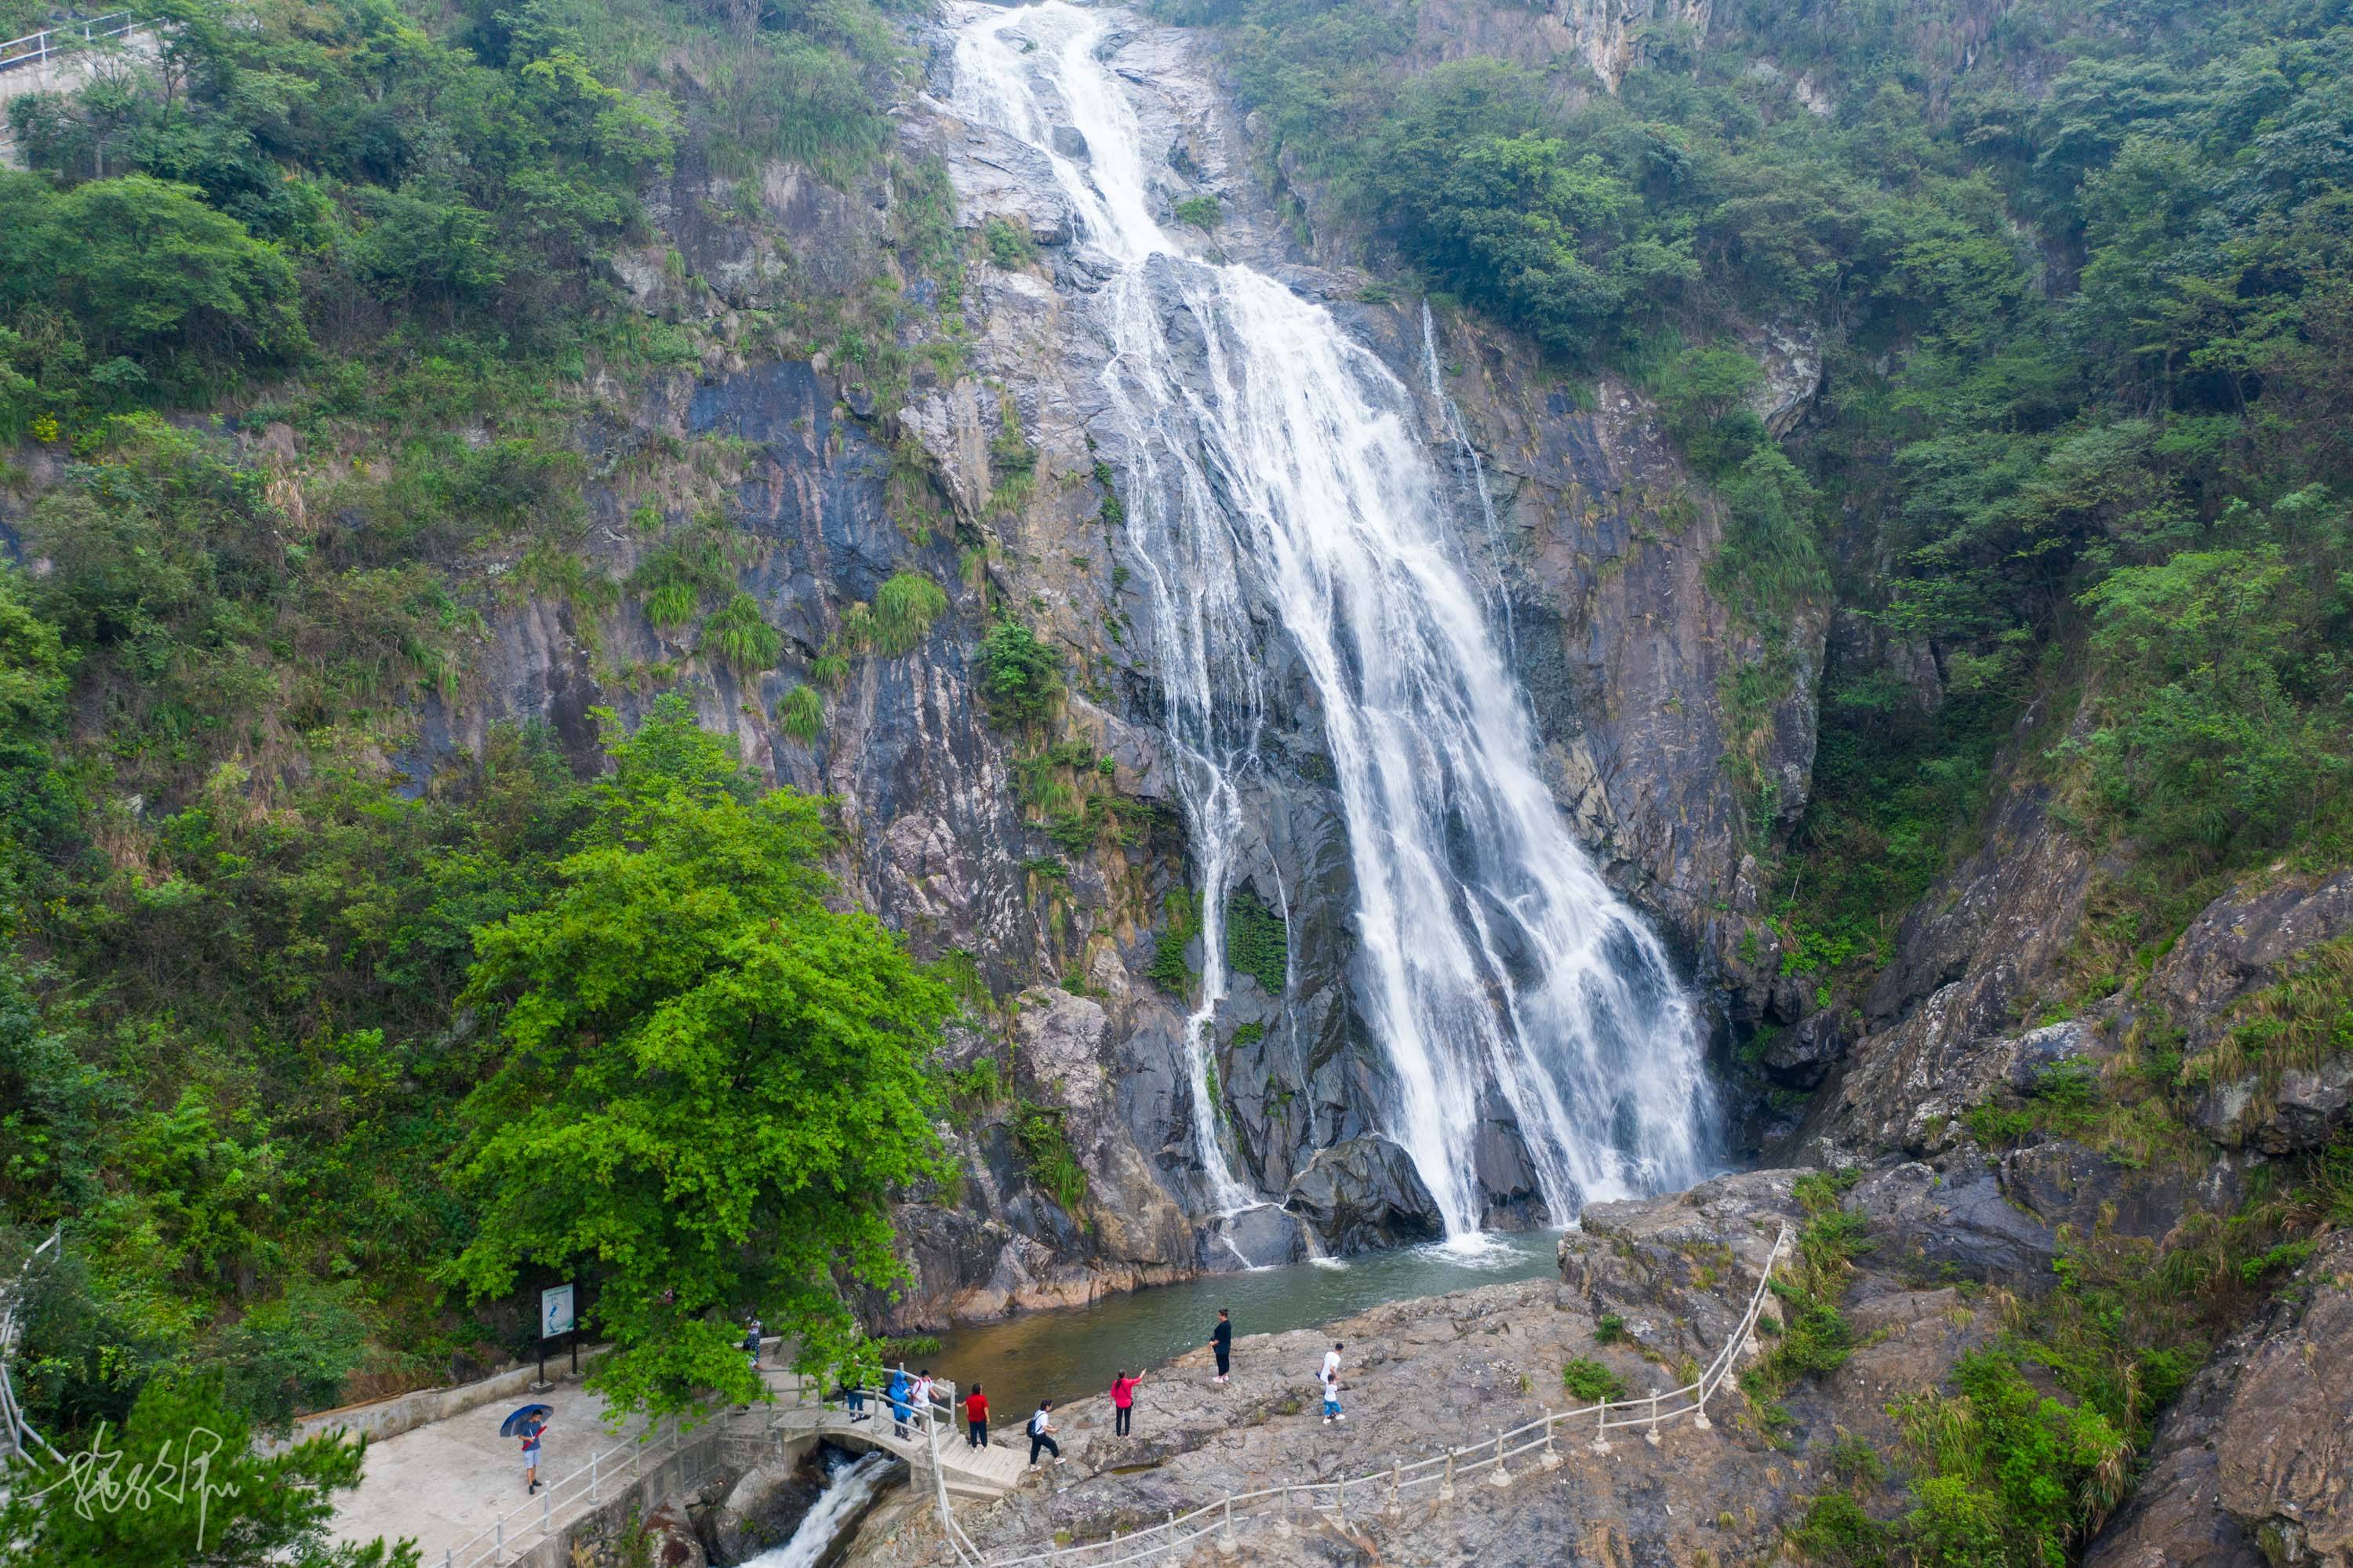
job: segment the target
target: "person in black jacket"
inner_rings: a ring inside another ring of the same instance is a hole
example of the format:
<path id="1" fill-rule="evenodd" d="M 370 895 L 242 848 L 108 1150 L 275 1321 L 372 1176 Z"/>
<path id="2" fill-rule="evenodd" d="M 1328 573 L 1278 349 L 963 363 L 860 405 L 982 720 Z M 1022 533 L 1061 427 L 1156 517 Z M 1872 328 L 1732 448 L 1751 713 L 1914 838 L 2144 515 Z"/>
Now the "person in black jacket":
<path id="1" fill-rule="evenodd" d="M 1229 1380 L 1231 1338 L 1231 1330 L 1229 1310 L 1220 1308 L 1209 1345 L 1215 1355 L 1217 1368 L 1216 1383 L 1225 1384 Z"/>

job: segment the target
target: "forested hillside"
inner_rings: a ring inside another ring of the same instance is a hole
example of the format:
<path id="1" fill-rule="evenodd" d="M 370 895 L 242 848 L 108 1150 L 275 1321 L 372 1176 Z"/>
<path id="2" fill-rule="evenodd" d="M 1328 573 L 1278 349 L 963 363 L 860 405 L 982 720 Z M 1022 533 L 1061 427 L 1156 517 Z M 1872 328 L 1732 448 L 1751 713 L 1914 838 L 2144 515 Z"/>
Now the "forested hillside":
<path id="1" fill-rule="evenodd" d="M 727 353 L 875 361 L 899 304 L 890 277 L 848 295 L 813 289 L 782 260 L 757 311 L 648 313 L 613 270 L 617 251 L 660 246 L 643 197 L 684 156 L 721 183 L 787 157 L 843 184 L 897 175 L 915 214 L 908 265 L 955 274 L 923 172 L 893 160 L 885 111 L 908 62 L 891 21 L 859 0 L 806 7 L 237 4 L 163 0 L 154 62 L 114 64 L 81 92 L 13 105 L 30 173 L 0 172 L 0 1205 L 7 1267 L 62 1218 L 69 1265 L 47 1275 L 18 1386 L 42 1427 L 66 1435 L 122 1415 L 153 1368 L 211 1369 L 259 1422 L 504 1361 L 531 1342 L 516 1277 L 490 1255 L 479 1314 L 451 1271 L 495 1190 L 504 1118 L 477 1110 L 470 1177 L 459 1107 L 508 1062 L 488 1026 L 522 977 L 467 990 L 477 935 L 542 906 L 611 833 L 612 812 L 539 725 L 494 727 L 481 751 L 444 759 L 418 743 L 419 709 L 465 701 L 496 609 L 543 599 L 602 610 L 628 595 L 714 667 L 774 665 L 779 636 L 733 583 L 750 546 L 713 503 L 707 450 L 637 441 L 590 453 L 581 440 L 645 376 Z M 589 479 L 641 495 L 628 520 L 654 565 L 626 584 L 583 565 Z M 812 818 L 770 852 L 810 877 L 825 835 Z M 296 482 L 270 457 L 295 444 L 330 457 Z M 805 1237 L 858 1245 L 873 1269 L 888 1244 L 818 1226 Z M 798 921 L 809 889 L 744 895 Z M 671 249 L 663 290 L 707 301 Z M 0 9 L 0 35 L 31 27 L 41 7 Z M 923 1158 L 919 1114 L 902 1153 Z"/>
<path id="2" fill-rule="evenodd" d="M 1134 628 L 1108 459 L 1049 471 L 1007 386 L 971 397 L 974 493 L 953 498 L 901 405 L 961 367 L 968 267 L 1024 309 L 1053 296 L 1051 222 L 954 229 L 947 172 L 901 142 L 926 8 L 758 0 L 157 0 L 154 58 L 118 58 L 79 91 L 12 104 L 22 172 L 0 171 L 0 1271 L 62 1224 L 69 1258 L 44 1276 L 17 1385 L 45 1428 L 85 1434 L 177 1367 L 255 1425 L 493 1365 L 529 1347 L 528 1294 L 591 1254 L 616 1393 L 659 1409 L 741 1379 L 726 1319 L 758 1305 L 833 1353 L 853 1334 L 835 1286 L 881 1287 L 893 1269 L 886 1196 L 965 1194 L 933 1144 L 942 1107 L 1004 1132 L 1058 1245 L 1092 1241 L 1072 1113 L 1015 1082 L 1019 1008 L 987 997 L 973 957 L 926 969 L 830 878 L 842 823 L 659 694 L 724 684 L 780 733 L 813 747 L 854 657 L 908 655 L 971 583 L 970 684 L 1014 760 L 988 776 L 1039 940 L 987 961 L 1105 1029 L 1095 962 L 1145 951 L 1172 1041 L 1199 981 L 1198 909 L 1143 842 L 1174 819 L 1119 712 Z M 1297 254 L 1515 339 L 1563 418 L 1624 387 L 1725 521 L 1704 585 L 1766 652 L 1721 682 L 1756 906 L 1746 959 L 1849 1034 L 1915 918 L 2022 800 L 2089 858 L 2085 914 L 2052 975 L 2003 1003 L 2020 1030 L 2138 991 L 2212 900 L 2353 865 L 2353 0 L 1662 0 L 1584 54 L 1541 29 L 1601 7 L 1416 0 L 1155 0 L 1223 69 Z M 1972 1421 L 1958 1446 L 1922 1437 L 1901 1516 L 1831 1488 L 1795 1530 L 1820 1562 L 2062 1563 L 2113 1510 L 2165 1406 L 2220 1338 L 2353 1213 L 2353 1139 L 2329 1127 L 2144 1252 L 2080 1250 L 1923 1420 Z M 1988 1150 L 2062 1133 L 2137 1171 L 2211 1155 L 2191 1125 L 2220 1057 L 2263 1080 L 2353 1052 L 2353 967 L 2336 940 L 2200 1039 L 2145 1011 L 2099 1079 L 2071 1069 L 1955 1114 Z M 871 442 L 895 532 L 871 593 L 812 632 L 744 586 L 764 549 L 738 512 L 746 440 L 638 417 L 648 389 L 788 361 L 809 368 L 811 449 Z M 506 613 L 558 609 L 599 687 L 641 703 L 470 732 Z M 1833 1288 L 1861 1237 L 1827 1177 L 1776 1379 L 1835 1370 L 1852 1347 Z M 1309 944 L 1245 887 L 1238 948 L 1265 1012 L 1227 1016 L 1229 1061 L 1266 1043 Z M 1725 1021 L 1724 1066 L 1792 1137 L 1811 1093 L 1762 1069 L 1798 1019 Z M 882 863 L 943 930 L 981 880 L 971 845 L 926 842 Z M 976 522 L 1061 507 L 1025 600 L 990 605 L 997 543 Z M 1748 742 L 1793 698 L 1819 708 L 1803 812 Z M 871 270 L 796 253 L 777 193 L 817 204 L 803 230 L 881 235 Z M 1767 427 L 1761 344 L 1788 341 L 1820 361 L 1820 381 Z M 921 1065 L 962 991 L 993 1042 L 950 1075 Z M 688 260 L 695 226 L 760 236 L 724 293 Z M 597 640 L 623 609 L 660 631 L 663 657 L 626 657 Z M 1240 1088 L 1289 1128 L 1293 1086 L 1267 1068 Z M 47 7 L 0 0 L 0 37 L 39 26 Z M 607 572 L 590 533 L 627 539 L 631 569 Z M 1219 199 L 1176 216 L 1215 244 Z"/>
<path id="3" fill-rule="evenodd" d="M 2353 40 L 2343 4 L 2179 4 L 2162 0 L 1715 5 L 1704 31 L 1660 13 L 1623 50 L 1614 85 L 1496 11 L 1469 47 L 1458 6 L 1255 3 L 1170 7 L 1220 29 L 1236 83 L 1317 243 L 1353 250 L 1545 343 L 1570 387 L 1604 373 L 1639 387 L 1735 516 L 1713 573 L 1767 625 L 1810 594 L 1835 594 L 1811 798 L 1787 840 L 1771 833 L 1774 779 L 1751 779 L 1770 959 L 1835 1040 L 1960 861 L 2031 847 L 1991 836 L 2004 801 L 2021 799 L 2093 856 L 2084 915 L 2050 979 L 2009 1001 L 2013 1031 L 2103 1007 L 2122 1048 L 2103 1069 L 2063 1063 L 2018 1098 L 1969 1107 L 1965 1136 L 1993 1154 L 2057 1139 L 2084 1147 L 2110 1206 L 2209 1165 L 2209 1087 L 2246 1072 L 2258 1095 L 2353 1046 L 2341 940 L 2231 1014 L 2223 1060 L 2140 988 L 2198 915 L 2224 890 L 2308 886 L 2353 862 Z M 1893 1517 L 1879 1458 L 1851 1456 L 1791 1534 L 1810 1562 L 2064 1562 L 2115 1510 L 2159 1414 L 2209 1349 L 2353 1213 L 2353 1145 L 2340 1129 L 2143 1242 L 2091 1220 L 2060 1238 L 2059 1288 L 2000 1306 L 2001 1339 L 1955 1371 L 1952 1396 L 1903 1405 Z M 1759 327 L 1820 345 L 1821 388 L 1783 434 L 1754 413 Z M 1832 1372 L 1856 1346 L 1831 1292 L 1810 1298 L 1789 1364 Z M 1868 1248 L 1855 1214 L 1826 1211 L 1807 1255 Z M 1794 668 L 1746 670 L 1730 705 L 1788 687 Z M 1788 1020 L 1759 1024 L 1740 1054 L 1767 1061 Z"/>
<path id="4" fill-rule="evenodd" d="M 2345 525 L 2349 239 L 2353 239 L 2353 29 L 2331 4 L 1717 5 L 1704 40 L 1661 21 L 1617 93 L 1565 61 L 1539 69 L 1475 56 L 1419 68 L 1414 6 L 1269 4 L 1180 11 L 1229 25 L 1238 82 L 1287 168 L 1330 191 L 1377 252 L 1551 346 L 1567 376 L 1606 366 L 1642 385 L 1738 518 L 1721 573 L 1750 586 L 1758 615 L 1826 578 L 1864 627 L 1828 680 L 1816 800 L 1780 870 L 1809 969 L 1868 957 L 1983 812 L 1989 766 L 2022 715 L 2040 724 L 2020 760 L 2060 781 L 2083 824 L 2133 846 L 2115 887 L 2126 950 L 2163 940 L 2231 874 L 2279 854 L 2332 866 L 2348 857 Z M 1750 322 L 1819 331 L 1827 360 L 1824 393 L 1788 440 L 1772 441 L 1745 406 L 1760 371 L 1736 336 Z M 1947 45 L 1973 12 L 1988 24 L 1965 72 Z"/>

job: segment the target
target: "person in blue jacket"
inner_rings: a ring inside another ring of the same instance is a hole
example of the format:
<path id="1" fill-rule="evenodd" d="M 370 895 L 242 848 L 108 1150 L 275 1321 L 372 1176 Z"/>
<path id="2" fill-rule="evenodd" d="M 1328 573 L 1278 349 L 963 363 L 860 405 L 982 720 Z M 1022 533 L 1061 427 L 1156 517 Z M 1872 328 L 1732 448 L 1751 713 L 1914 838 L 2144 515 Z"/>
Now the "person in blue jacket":
<path id="1" fill-rule="evenodd" d="M 895 1436 L 902 1439 L 911 1436 L 908 1427 L 912 1386 L 906 1371 L 902 1365 L 895 1369 L 886 1390 L 886 1397 L 892 1410 Z"/>

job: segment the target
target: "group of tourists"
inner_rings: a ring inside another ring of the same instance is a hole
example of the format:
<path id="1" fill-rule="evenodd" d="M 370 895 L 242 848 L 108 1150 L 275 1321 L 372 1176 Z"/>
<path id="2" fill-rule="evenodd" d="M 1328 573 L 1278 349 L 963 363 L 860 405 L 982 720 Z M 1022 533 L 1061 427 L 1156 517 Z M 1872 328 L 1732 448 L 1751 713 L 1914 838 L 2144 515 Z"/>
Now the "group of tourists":
<path id="1" fill-rule="evenodd" d="M 904 1440 L 925 1429 L 933 1417 L 936 1382 L 928 1367 L 911 1374 L 903 1362 L 892 1370 L 881 1396 L 892 1414 L 894 1436 Z M 1042 1455 L 1061 1463 L 1054 1420 L 1055 1401 L 1041 1400 L 1025 1425 L 1030 1446 L 1029 1466 L 1037 1467 Z M 1109 1398 L 1114 1413 L 1114 1436 L 1131 1436 L 1136 1393 L 1145 1373 L 1121 1368 L 1110 1384 Z M 1318 1374 L 1325 1425 L 1345 1421 L 1339 1396 L 1343 1344 L 1335 1341 L 1324 1355 Z M 962 1401 L 968 1448 L 980 1449 L 989 1446 L 989 1406 L 983 1383 L 976 1383 Z M 538 1414 L 518 1424 L 515 1435 L 522 1437 L 528 1489 L 535 1492 L 539 1485 L 537 1471 L 545 1414 Z M 1215 1385 L 1225 1385 L 1229 1382 L 1232 1333 L 1229 1312 L 1220 1308 L 1208 1346 L 1216 1360 Z M 838 1390 L 851 1423 L 871 1419 L 863 1378 L 845 1378 Z M 764 1327 L 755 1319 L 748 1324 L 743 1346 L 754 1369 L 757 1369 Z"/>
<path id="2" fill-rule="evenodd" d="M 892 1408 L 895 1435 L 902 1438 L 923 1430 L 932 1413 L 935 1383 L 928 1368 L 911 1375 L 903 1364 L 893 1370 L 881 1397 Z M 1043 1456 L 1061 1463 L 1055 1420 L 1056 1401 L 1042 1399 L 1025 1423 L 1030 1447 L 1029 1465 L 1035 1468 Z M 1132 1436 L 1136 1394 L 1145 1374 L 1121 1368 L 1112 1381 L 1107 1393 L 1114 1414 L 1114 1436 Z M 1335 1342 L 1324 1357 L 1316 1378 L 1322 1390 L 1323 1420 L 1327 1425 L 1345 1420 L 1339 1395 L 1344 1343 Z M 975 1383 L 961 1402 L 968 1449 L 989 1446 L 990 1409 L 984 1383 Z M 1229 1311 L 1220 1308 L 1208 1346 L 1216 1361 L 1215 1385 L 1226 1385 L 1229 1382 L 1232 1334 Z M 852 1422 L 869 1419 L 864 1390 L 845 1380 L 841 1392 Z"/>

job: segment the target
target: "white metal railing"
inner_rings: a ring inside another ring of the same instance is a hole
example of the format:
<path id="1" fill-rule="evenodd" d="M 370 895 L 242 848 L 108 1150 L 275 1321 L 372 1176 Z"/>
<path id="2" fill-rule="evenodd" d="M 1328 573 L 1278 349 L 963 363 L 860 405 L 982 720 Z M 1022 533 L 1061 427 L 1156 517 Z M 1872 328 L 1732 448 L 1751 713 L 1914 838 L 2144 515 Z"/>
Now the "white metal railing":
<path id="1" fill-rule="evenodd" d="M 0 44 L 0 72 L 38 64 L 57 55 L 102 39 L 119 37 L 136 31 L 147 25 L 138 12 L 121 11 L 97 17 L 67 23 Z"/>
<path id="2" fill-rule="evenodd" d="M 1722 1350 L 1694 1381 L 1676 1390 L 1546 1414 L 1485 1442 L 1336 1482 L 1287 1484 L 1225 1496 L 1159 1524 L 1097 1542 L 1043 1551 L 984 1552 L 964 1531 L 948 1503 L 944 1478 L 936 1484 L 944 1531 L 958 1562 L 973 1568 L 1012 1568 L 1050 1563 L 1103 1568 L 1151 1562 L 1187 1550 L 1211 1535 L 1229 1545 L 1237 1521 L 1274 1515 L 1285 1520 L 1303 1510 L 1345 1520 L 1349 1512 L 1394 1511 L 1418 1489 L 1433 1488 L 1439 1503 L 1452 1499 L 1458 1479 L 1486 1470 L 1484 1483 L 1499 1489 L 1511 1484 L 1514 1461 L 1529 1461 L 1547 1472 L 1561 1465 L 1556 1435 L 1593 1433 L 1588 1447 L 1598 1455 L 1610 1452 L 1609 1432 L 1639 1428 L 1644 1440 L 1656 1446 L 1660 1425 L 1688 1415 L 1697 1428 L 1708 1429 L 1705 1404 L 1731 1376 L 1740 1355 L 1757 1351 L 1755 1333 L 1775 1268 L 1795 1240 L 1787 1224 L 1781 1227 L 1747 1308 Z"/>
<path id="3" fill-rule="evenodd" d="M 64 1457 L 36 1430 L 25 1415 L 14 1391 L 7 1366 L 22 1331 L 20 1308 L 32 1270 L 53 1250 L 61 1257 L 61 1229 L 55 1229 L 26 1258 L 12 1285 L 0 1294 L 0 1467 L 35 1444 L 55 1462 L 63 1463 Z"/>
<path id="4" fill-rule="evenodd" d="M 591 1455 L 588 1464 L 563 1479 L 543 1485 L 537 1498 L 496 1518 L 489 1528 L 458 1545 L 445 1549 L 441 1568 L 472 1568 L 506 1562 L 508 1553 L 552 1537 L 560 1527 L 573 1523 L 570 1510 L 575 1503 L 598 1506 L 615 1490 L 635 1485 L 646 1475 L 649 1455 L 655 1470 L 675 1460 L 682 1467 L 681 1483 L 692 1485 L 711 1450 L 731 1435 L 731 1424 L 717 1418 L 690 1435 L 676 1420 L 669 1425 L 667 1448 L 659 1428 Z"/>
<path id="5" fill-rule="evenodd" d="M 1757 1287 L 1723 1348 L 1694 1381 L 1672 1391 L 1554 1412 L 1473 1445 L 1334 1482 L 1287 1483 L 1224 1496 L 1158 1524 L 1096 1542 L 1039 1551 L 981 1548 L 964 1529 L 954 1510 L 938 1435 L 958 1408 L 954 1381 L 935 1379 L 927 1404 L 906 1398 L 908 1436 L 897 1439 L 896 1410 L 886 1390 L 860 1383 L 854 1390 L 874 1422 L 892 1421 L 892 1436 L 928 1458 L 929 1484 L 946 1545 L 965 1568 L 1018 1568 L 1047 1563 L 1080 1568 L 1113 1568 L 1160 1561 L 1213 1537 L 1229 1545 L 1238 1526 L 1271 1517 L 1287 1520 L 1303 1512 L 1333 1517 L 1397 1510 L 1408 1497 L 1432 1489 L 1437 1502 L 1452 1500 L 1458 1482 L 1483 1473 L 1481 1483 L 1501 1489 L 1514 1480 L 1514 1467 L 1557 1469 L 1562 1436 L 1606 1456 L 1611 1432 L 1635 1431 L 1654 1446 L 1662 1426 L 1686 1417 L 1700 1430 L 1712 1427 L 1705 1405 L 1732 1376 L 1741 1354 L 1757 1352 L 1756 1332 L 1775 1269 L 1794 1244 L 1794 1233 L 1784 1224 L 1766 1260 Z M 649 1454 L 658 1468 L 675 1458 L 693 1470 L 681 1478 L 690 1486 L 722 1441 L 747 1434 L 740 1419 L 722 1416 L 690 1435 L 672 1422 L 665 1452 L 658 1432 L 592 1455 L 588 1466 L 543 1488 L 538 1499 L 501 1516 L 486 1531 L 444 1553 L 442 1568 L 476 1568 L 505 1562 L 509 1553 L 553 1536 L 577 1503 L 599 1504 L 607 1489 L 634 1485 L 645 1476 Z M 794 1406 L 828 1411 L 849 1408 L 851 1384 L 812 1399 L 804 1379 Z M 786 1406 L 772 1404 L 752 1414 L 752 1436 L 767 1437 L 781 1430 Z M 878 1430 L 863 1436 L 888 1447 Z"/>

